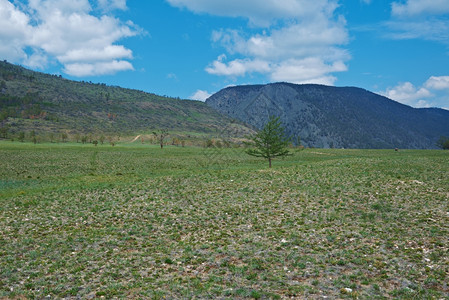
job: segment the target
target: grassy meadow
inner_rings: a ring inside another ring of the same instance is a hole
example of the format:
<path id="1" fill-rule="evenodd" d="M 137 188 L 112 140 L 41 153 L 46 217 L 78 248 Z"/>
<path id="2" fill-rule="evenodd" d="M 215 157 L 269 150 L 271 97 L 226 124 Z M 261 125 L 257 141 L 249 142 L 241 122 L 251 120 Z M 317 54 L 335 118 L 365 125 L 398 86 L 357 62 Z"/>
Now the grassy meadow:
<path id="1" fill-rule="evenodd" d="M 319 299 L 327 298 L 396 299 L 449 299 L 449 152 L 433 150 L 352 150 L 318 149 L 293 150 L 294 156 L 274 161 L 272 170 L 263 160 L 246 155 L 243 149 L 209 149 L 190 147 L 166 147 L 162 150 L 155 145 L 127 144 L 94 146 L 77 144 L 37 144 L 0 141 L 0 298 L 155 298 L 298 298 Z"/>

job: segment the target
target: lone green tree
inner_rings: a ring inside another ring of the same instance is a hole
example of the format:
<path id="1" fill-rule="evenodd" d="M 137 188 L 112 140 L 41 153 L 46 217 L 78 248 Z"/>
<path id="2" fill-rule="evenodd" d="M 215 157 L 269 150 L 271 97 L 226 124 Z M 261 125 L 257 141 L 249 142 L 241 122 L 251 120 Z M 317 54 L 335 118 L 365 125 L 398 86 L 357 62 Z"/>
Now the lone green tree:
<path id="1" fill-rule="evenodd" d="M 270 169 L 272 167 L 272 158 L 287 156 L 291 154 L 287 148 L 291 140 L 285 135 L 285 130 L 282 126 L 279 117 L 275 117 L 271 116 L 268 122 L 261 131 L 254 135 L 251 139 L 253 143 L 248 143 L 254 147 L 245 151 L 246 153 L 252 156 L 258 157 L 262 157 L 268 160 Z"/>

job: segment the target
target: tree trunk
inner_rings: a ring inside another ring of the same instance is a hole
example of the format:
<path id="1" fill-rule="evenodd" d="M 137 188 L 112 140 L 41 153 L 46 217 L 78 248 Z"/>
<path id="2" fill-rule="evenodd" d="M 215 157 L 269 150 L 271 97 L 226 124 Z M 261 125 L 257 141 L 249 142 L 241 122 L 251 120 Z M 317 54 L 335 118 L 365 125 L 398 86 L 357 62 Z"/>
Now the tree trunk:
<path id="1" fill-rule="evenodd" d="M 272 166 L 272 163 L 271 158 L 268 158 L 269 162 L 269 168 L 273 167 Z"/>

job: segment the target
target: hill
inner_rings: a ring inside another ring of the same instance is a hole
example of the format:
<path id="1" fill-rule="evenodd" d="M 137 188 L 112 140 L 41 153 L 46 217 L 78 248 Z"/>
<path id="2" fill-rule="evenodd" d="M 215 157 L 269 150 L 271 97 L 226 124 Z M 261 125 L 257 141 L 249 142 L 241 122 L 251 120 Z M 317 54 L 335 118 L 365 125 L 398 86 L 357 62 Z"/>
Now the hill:
<path id="1" fill-rule="evenodd" d="M 285 127 L 288 135 L 296 141 L 299 136 L 302 144 L 309 147 L 362 148 L 407 148 L 411 149 L 434 148 L 439 137 L 443 135 L 449 136 L 449 111 L 435 108 L 425 109 L 417 109 L 399 103 L 387 98 L 359 88 L 351 87 L 334 87 L 308 84 L 304 85 L 298 85 L 286 83 L 276 83 L 265 85 L 255 85 L 228 87 L 211 96 L 206 102 L 211 107 L 225 114 L 254 126 L 260 128 L 266 123 L 270 115 L 279 116 Z"/>
<path id="2" fill-rule="evenodd" d="M 34 131 L 38 134 L 65 132 L 69 134 L 96 134 L 133 135 L 161 128 L 176 132 L 199 133 L 207 135 L 212 135 L 223 132 L 231 132 L 235 135 L 242 136 L 252 131 L 241 123 L 236 122 L 212 109 L 202 102 L 185 100 L 157 95 L 140 91 L 102 84 L 96 84 L 89 82 L 80 82 L 68 80 L 58 76 L 35 72 L 2 60 L 0 64 L 0 125 L 3 135 L 12 135 L 22 132 Z"/>

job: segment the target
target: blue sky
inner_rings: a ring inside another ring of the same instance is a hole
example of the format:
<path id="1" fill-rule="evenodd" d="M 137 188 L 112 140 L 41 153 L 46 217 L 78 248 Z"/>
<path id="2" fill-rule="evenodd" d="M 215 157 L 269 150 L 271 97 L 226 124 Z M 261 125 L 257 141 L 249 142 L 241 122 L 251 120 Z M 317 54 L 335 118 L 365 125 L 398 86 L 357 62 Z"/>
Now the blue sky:
<path id="1" fill-rule="evenodd" d="M 89 0 L 0 0 L 0 58 L 40 71 L 62 75 L 69 79 L 99 82 L 176 97 L 203 100 L 209 95 L 231 85 L 265 83 L 283 81 L 297 83 L 316 83 L 339 86 L 357 86 L 383 95 L 413 107 L 440 107 L 449 109 L 449 0 L 313 0 Z"/>

